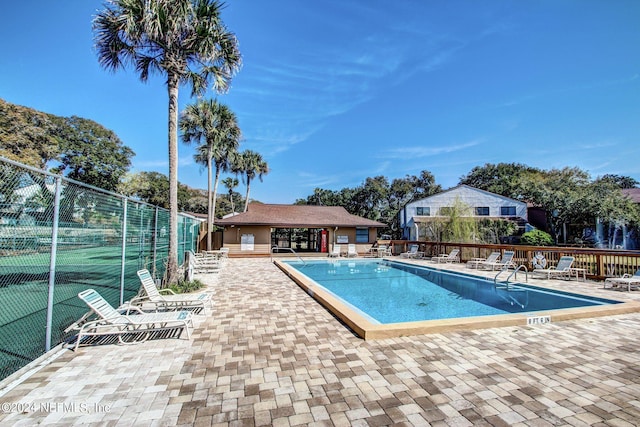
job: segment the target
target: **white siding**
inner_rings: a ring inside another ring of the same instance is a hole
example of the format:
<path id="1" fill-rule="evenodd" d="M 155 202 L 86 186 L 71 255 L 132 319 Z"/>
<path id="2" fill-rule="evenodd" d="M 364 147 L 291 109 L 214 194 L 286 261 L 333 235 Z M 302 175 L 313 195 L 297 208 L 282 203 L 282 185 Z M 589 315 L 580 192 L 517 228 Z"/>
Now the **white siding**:
<path id="1" fill-rule="evenodd" d="M 428 216 L 432 217 L 443 216 L 440 211 L 442 207 L 449 207 L 453 206 L 457 198 L 464 203 L 472 208 L 475 216 L 475 208 L 484 207 L 489 207 L 489 213 L 488 217 L 496 218 L 497 217 L 520 217 L 527 221 L 527 208 L 526 203 L 485 191 L 473 188 L 465 185 L 462 185 L 429 197 L 409 203 L 400 214 L 400 226 L 409 232 L 411 237 L 415 239 L 415 230 L 413 218 L 417 216 L 417 208 L 429 208 L 430 213 Z M 515 215 L 501 215 L 502 208 L 509 208 L 511 207 L 515 208 Z"/>

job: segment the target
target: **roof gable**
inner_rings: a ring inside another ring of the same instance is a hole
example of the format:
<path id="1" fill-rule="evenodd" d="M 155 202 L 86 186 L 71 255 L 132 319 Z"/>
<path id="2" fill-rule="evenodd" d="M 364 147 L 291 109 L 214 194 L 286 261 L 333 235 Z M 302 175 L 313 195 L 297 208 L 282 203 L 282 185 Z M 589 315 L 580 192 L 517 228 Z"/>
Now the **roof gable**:
<path id="1" fill-rule="evenodd" d="M 296 205 L 250 203 L 246 212 L 228 218 L 218 219 L 214 222 L 218 225 L 264 225 L 286 227 L 333 227 L 337 226 L 362 227 L 375 227 L 379 228 L 386 227 L 386 224 L 350 214 L 343 207 L 333 206 Z"/>
<path id="2" fill-rule="evenodd" d="M 640 188 L 637 188 L 633 187 L 635 188 L 621 189 L 622 193 L 636 203 L 640 203 Z"/>
<path id="3" fill-rule="evenodd" d="M 469 186 L 465 184 L 462 184 L 457 186 L 433 195 L 408 203 L 407 206 L 424 204 L 430 200 L 436 200 L 441 199 L 447 196 L 458 195 L 464 196 L 465 194 L 475 193 L 479 196 L 487 198 L 497 199 L 519 205 L 526 205 L 526 203 L 504 196 L 484 190 Z"/>

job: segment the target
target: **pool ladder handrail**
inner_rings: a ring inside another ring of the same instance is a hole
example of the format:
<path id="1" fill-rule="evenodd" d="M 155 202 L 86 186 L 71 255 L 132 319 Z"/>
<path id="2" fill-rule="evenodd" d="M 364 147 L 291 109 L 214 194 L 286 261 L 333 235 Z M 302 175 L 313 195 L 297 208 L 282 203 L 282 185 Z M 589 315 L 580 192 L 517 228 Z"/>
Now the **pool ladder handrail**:
<path id="1" fill-rule="evenodd" d="M 508 291 L 509 287 L 509 280 L 510 280 L 512 276 L 516 275 L 516 279 L 517 277 L 517 272 L 520 270 L 524 270 L 525 274 L 525 281 L 528 282 L 528 272 L 527 267 L 523 264 L 517 266 L 514 270 L 507 278 L 505 282 L 504 282 L 507 288 Z M 494 278 L 494 284 L 497 284 L 498 277 L 504 272 L 509 270 L 509 265 L 506 265 L 498 272 Z"/>
<path id="2" fill-rule="evenodd" d="M 507 278 L 505 282 L 501 282 L 500 286 L 498 286 L 497 278 L 504 272 L 509 270 L 509 265 L 507 265 L 498 272 L 494 278 L 494 289 L 497 293 L 499 288 L 508 291 L 508 296 L 499 295 L 502 299 L 511 304 L 516 304 L 524 309 L 528 304 L 528 293 L 522 289 L 511 289 L 509 280 L 512 276 L 517 275 L 518 270 L 524 270 L 525 274 L 526 281 L 528 282 L 528 271 L 525 265 L 520 265 L 514 268 L 514 270 Z M 525 292 L 526 299 L 525 303 L 520 301 L 510 294 L 514 291 Z"/>
<path id="3" fill-rule="evenodd" d="M 302 263 L 304 265 L 306 265 L 306 262 L 301 258 L 299 254 L 297 254 L 293 248 L 281 248 L 275 245 L 271 247 L 271 262 L 273 259 L 272 254 L 273 256 L 274 250 L 277 252 L 279 252 L 281 250 L 287 250 L 294 254 Z"/>

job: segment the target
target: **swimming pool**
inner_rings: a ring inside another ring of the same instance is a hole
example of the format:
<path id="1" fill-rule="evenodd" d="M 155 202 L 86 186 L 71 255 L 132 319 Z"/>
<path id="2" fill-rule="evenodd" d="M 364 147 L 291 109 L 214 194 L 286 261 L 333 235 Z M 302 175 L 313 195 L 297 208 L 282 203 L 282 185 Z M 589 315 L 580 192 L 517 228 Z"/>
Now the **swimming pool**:
<path id="1" fill-rule="evenodd" d="M 505 286 L 483 278 L 467 274 L 446 272 L 438 269 L 401 262 L 384 260 L 320 260 L 303 262 L 297 261 L 275 262 L 302 287 L 363 338 L 405 335 L 455 329 L 524 324 L 532 324 L 532 318 L 541 323 L 549 323 L 553 314 L 554 321 L 575 318 L 608 314 L 627 310 L 638 311 L 638 305 L 631 307 L 620 301 L 612 300 L 553 290 L 519 283 Z"/>

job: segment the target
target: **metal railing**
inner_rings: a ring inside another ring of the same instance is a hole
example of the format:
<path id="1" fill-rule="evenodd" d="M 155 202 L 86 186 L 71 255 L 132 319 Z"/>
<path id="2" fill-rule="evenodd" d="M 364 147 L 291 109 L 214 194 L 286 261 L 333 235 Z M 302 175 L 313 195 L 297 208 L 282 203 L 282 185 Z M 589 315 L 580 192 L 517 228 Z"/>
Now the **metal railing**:
<path id="1" fill-rule="evenodd" d="M 300 255 L 292 248 L 283 248 L 276 246 L 272 246 L 271 249 L 271 255 L 270 260 L 273 261 L 273 253 L 278 253 L 280 250 L 289 251 L 295 255 L 302 263 L 304 265 L 306 265 L 306 263 Z"/>
<path id="2" fill-rule="evenodd" d="M 533 260 L 536 253 L 541 252 L 549 265 L 555 265 L 562 256 L 570 255 L 574 257 L 573 267 L 586 270 L 586 276 L 592 279 L 602 280 L 608 277 L 622 276 L 624 274 L 633 274 L 640 269 L 640 251 L 569 247 L 516 245 L 512 244 L 486 244 L 414 241 L 393 241 L 389 243 L 394 247 L 394 254 L 398 254 L 412 244 L 420 244 L 419 251 L 423 251 L 426 257 L 434 256 L 443 253 L 448 253 L 453 249 L 460 249 L 460 262 L 465 262 L 473 258 L 485 258 L 492 252 L 515 251 L 513 261 L 518 265 L 525 265 L 529 271 L 533 270 Z"/>
<path id="3" fill-rule="evenodd" d="M 94 288 L 115 307 L 136 294 L 140 285 L 135 272 L 146 267 L 157 277 L 164 277 L 169 238 L 169 211 L 5 159 L 0 157 L 0 305 L 0 380 L 41 356 L 58 344 L 73 337 L 65 329 L 89 309 L 76 295 L 84 289 Z M 195 250 L 200 221 L 187 215 L 179 215 L 179 264 L 187 250 Z"/>
<path id="4" fill-rule="evenodd" d="M 511 277 L 515 276 L 515 277 L 517 281 L 517 272 L 521 270 L 524 270 L 525 274 L 525 281 L 528 282 L 528 271 L 526 266 L 524 265 L 519 265 L 515 267 L 514 266 L 514 271 L 512 272 L 511 273 L 503 283 L 507 286 L 507 290 L 508 289 Z M 507 265 L 501 269 L 496 275 L 494 278 L 494 284 L 497 284 L 498 277 L 504 272 L 509 270 L 509 265 Z"/>

